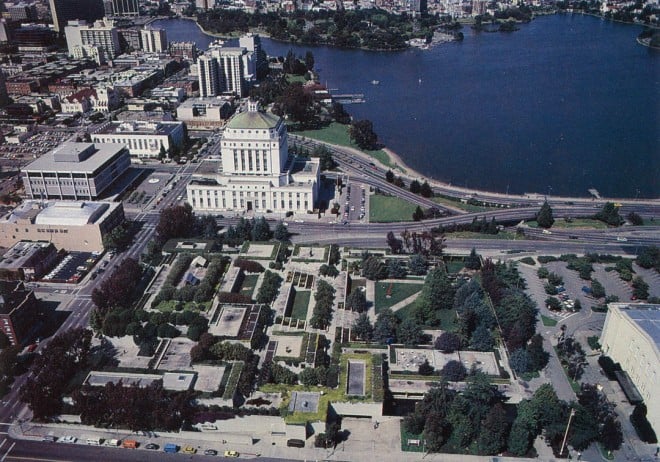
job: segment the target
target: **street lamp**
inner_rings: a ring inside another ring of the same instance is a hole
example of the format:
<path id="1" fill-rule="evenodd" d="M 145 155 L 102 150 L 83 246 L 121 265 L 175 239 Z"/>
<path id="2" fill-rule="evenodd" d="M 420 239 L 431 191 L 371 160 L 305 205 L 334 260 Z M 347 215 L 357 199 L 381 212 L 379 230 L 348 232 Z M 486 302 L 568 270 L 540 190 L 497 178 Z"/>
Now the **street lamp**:
<path id="1" fill-rule="evenodd" d="M 574 417 L 575 413 L 575 409 L 571 409 L 571 411 L 567 425 L 562 443 L 561 450 L 560 448 L 559 456 L 563 456 L 566 445 L 567 438 L 569 431 L 572 419 Z"/>

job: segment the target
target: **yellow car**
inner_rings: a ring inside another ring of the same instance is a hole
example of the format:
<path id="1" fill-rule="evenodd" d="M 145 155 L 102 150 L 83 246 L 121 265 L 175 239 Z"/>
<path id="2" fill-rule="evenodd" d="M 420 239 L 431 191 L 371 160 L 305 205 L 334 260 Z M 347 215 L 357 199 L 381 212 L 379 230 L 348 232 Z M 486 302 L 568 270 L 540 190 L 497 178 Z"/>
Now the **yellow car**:
<path id="1" fill-rule="evenodd" d="M 237 458 L 239 457 L 239 453 L 237 451 L 231 450 L 228 450 L 224 451 L 224 457 Z"/>
<path id="2" fill-rule="evenodd" d="M 195 454 L 197 451 L 197 449 L 191 446 L 185 446 L 182 451 L 183 453 L 190 454 Z"/>

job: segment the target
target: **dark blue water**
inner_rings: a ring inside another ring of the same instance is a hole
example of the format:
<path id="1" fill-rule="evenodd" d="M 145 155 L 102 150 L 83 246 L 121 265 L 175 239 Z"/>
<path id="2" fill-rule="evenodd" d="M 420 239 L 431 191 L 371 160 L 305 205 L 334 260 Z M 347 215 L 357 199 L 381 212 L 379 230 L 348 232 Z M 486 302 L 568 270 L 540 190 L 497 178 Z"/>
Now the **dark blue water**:
<path id="1" fill-rule="evenodd" d="M 539 18 L 512 34 L 474 33 L 466 27 L 464 42 L 444 44 L 431 49 L 386 53 L 319 47 L 301 47 L 265 39 L 264 47 L 270 55 L 285 55 L 289 48 L 301 56 L 308 48 L 313 51 L 322 82 L 344 93 L 364 93 L 368 103 L 346 106 L 353 116 L 372 120 L 381 141 L 401 156 L 410 166 L 426 175 L 462 186 L 511 193 L 534 192 L 584 196 L 592 186 L 609 197 L 660 197 L 660 53 L 638 45 L 635 40 L 640 27 L 608 22 L 590 16 L 574 15 L 553 15 Z M 202 34 L 192 21 L 170 20 L 157 22 L 167 30 L 169 40 L 195 40 L 200 48 L 206 48 L 212 38 Z M 377 86 L 370 84 L 374 78 L 382 82 Z"/>

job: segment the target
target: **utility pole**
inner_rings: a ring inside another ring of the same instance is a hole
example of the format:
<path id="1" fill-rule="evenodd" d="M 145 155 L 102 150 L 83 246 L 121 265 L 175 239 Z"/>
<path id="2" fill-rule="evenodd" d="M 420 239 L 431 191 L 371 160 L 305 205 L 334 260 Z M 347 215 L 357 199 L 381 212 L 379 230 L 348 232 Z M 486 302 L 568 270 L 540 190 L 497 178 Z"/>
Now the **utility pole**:
<path id="1" fill-rule="evenodd" d="M 567 438 L 571 423 L 573 417 L 574 417 L 575 413 L 575 409 L 571 409 L 571 411 L 567 425 L 561 448 L 558 456 L 562 456 L 564 453 Z"/>

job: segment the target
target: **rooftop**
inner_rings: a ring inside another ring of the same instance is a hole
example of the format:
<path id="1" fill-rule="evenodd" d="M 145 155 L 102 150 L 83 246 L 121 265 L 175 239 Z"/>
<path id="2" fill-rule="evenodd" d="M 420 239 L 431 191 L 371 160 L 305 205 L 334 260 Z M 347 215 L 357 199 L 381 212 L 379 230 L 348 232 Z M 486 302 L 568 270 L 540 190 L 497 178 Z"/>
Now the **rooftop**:
<path id="1" fill-rule="evenodd" d="M 640 304 L 638 305 L 624 305 L 619 307 L 622 308 L 622 313 L 624 313 L 642 329 L 652 340 L 655 344 L 656 348 L 660 349 L 660 305 L 645 304 Z"/>
<path id="2" fill-rule="evenodd" d="M 92 173 L 110 159 L 126 148 L 124 145 L 119 143 L 92 143 L 64 142 L 54 149 L 35 160 L 22 169 L 26 172 L 35 171 L 56 171 L 69 172 Z"/>
<path id="3" fill-rule="evenodd" d="M 114 122 L 110 123 L 101 130 L 95 133 L 96 135 L 105 134 L 116 134 L 120 133 L 124 134 L 129 133 L 141 135 L 168 135 L 184 124 L 183 123 L 174 121 L 170 122 L 164 122 L 160 121 L 156 122 L 142 121 L 125 121 L 123 122 Z"/>
<path id="4" fill-rule="evenodd" d="M 98 202 L 70 201 L 47 201 L 43 202 L 35 200 L 27 200 L 3 218 L 2 222 L 12 223 L 27 220 L 34 224 L 49 225 L 69 225 L 80 226 L 97 222 L 101 216 L 103 216 L 107 210 L 116 208 L 120 203 Z"/>
<path id="5" fill-rule="evenodd" d="M 20 268 L 34 256 L 39 252 L 53 244 L 46 242 L 42 242 L 20 241 L 8 250 L 2 257 L 0 261 L 0 269 L 7 269 Z"/>
<path id="6" fill-rule="evenodd" d="M 237 114 L 228 121 L 227 128 L 232 129 L 272 129 L 278 126 L 281 119 L 276 115 L 258 110 L 254 105 L 247 110 Z"/>

